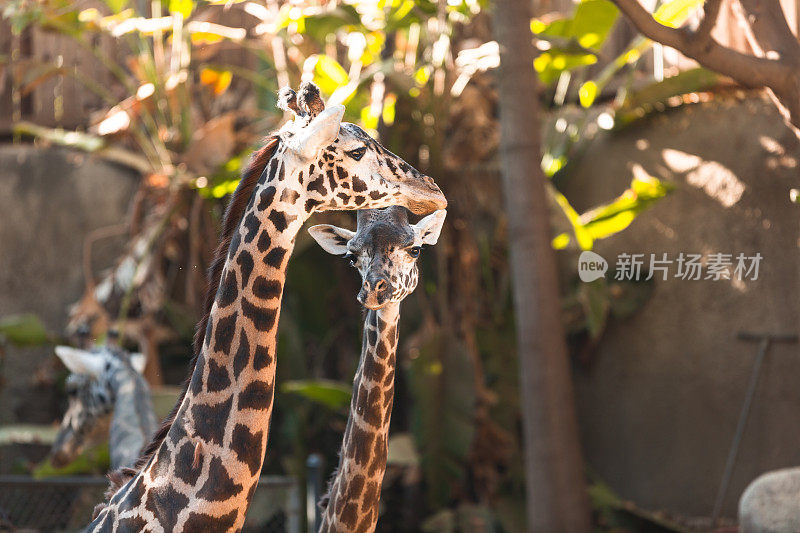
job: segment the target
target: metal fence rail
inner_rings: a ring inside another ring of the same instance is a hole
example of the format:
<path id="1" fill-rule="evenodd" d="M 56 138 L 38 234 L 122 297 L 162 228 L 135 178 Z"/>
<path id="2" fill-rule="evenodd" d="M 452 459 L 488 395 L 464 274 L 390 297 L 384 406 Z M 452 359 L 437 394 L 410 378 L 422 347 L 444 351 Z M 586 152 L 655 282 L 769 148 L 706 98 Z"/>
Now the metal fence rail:
<path id="1" fill-rule="evenodd" d="M 98 477 L 64 477 L 39 480 L 24 476 L 0 476 L 0 532 L 17 530 L 51 532 L 63 532 L 80 531 L 89 523 L 94 506 L 103 499 L 103 494 L 107 487 L 107 479 Z M 266 476 L 261 478 L 246 518 L 243 531 L 248 532 L 281 533 L 299 533 L 301 529 L 301 501 L 299 485 L 293 477 Z"/>

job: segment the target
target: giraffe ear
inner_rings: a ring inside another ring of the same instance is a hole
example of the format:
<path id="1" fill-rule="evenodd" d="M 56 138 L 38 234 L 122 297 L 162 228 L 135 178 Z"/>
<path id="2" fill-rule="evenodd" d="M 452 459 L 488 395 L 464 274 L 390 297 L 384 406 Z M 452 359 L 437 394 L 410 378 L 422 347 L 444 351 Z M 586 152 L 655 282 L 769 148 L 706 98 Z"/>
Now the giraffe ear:
<path id="1" fill-rule="evenodd" d="M 290 139 L 288 144 L 290 148 L 301 156 L 307 159 L 315 158 L 321 149 L 331 144 L 338 136 L 342 118 L 345 110 L 344 106 L 336 105 L 322 111 L 306 126 L 299 131 L 297 135 Z"/>
<path id="2" fill-rule="evenodd" d="M 102 357 L 87 351 L 81 350 L 66 346 L 56 346 L 55 353 L 72 373 L 77 374 L 88 375 L 94 377 L 98 377 L 102 374 L 105 364 Z"/>
<path id="3" fill-rule="evenodd" d="M 129 353 L 130 361 L 132 366 L 138 374 L 143 374 L 146 366 L 146 356 L 142 353 L 137 352 Z"/>
<path id="4" fill-rule="evenodd" d="M 437 243 L 447 213 L 445 209 L 435 211 L 435 212 L 423 218 L 418 222 L 412 226 L 416 236 L 420 244 L 433 245 Z"/>
<path id="5" fill-rule="evenodd" d="M 327 252 L 334 255 L 344 255 L 348 252 L 347 247 L 347 243 L 355 236 L 355 232 L 342 228 L 330 225 L 323 224 L 310 227 L 308 230 L 314 240 Z"/>

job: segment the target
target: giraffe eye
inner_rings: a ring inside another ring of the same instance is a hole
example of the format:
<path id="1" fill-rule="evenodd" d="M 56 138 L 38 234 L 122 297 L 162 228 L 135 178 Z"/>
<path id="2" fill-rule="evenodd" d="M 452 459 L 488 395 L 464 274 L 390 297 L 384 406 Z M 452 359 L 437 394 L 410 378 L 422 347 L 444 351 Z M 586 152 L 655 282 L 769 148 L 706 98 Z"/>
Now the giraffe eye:
<path id="1" fill-rule="evenodd" d="M 419 257 L 419 256 L 421 252 L 421 247 L 417 246 L 416 246 L 409 249 L 408 252 L 411 257 L 415 258 Z"/>
<path id="2" fill-rule="evenodd" d="M 357 256 L 351 253 L 348 253 L 344 255 L 344 259 L 348 261 L 351 266 L 355 266 L 357 262 Z"/>
<path id="3" fill-rule="evenodd" d="M 358 148 L 345 152 L 348 156 L 357 161 L 359 161 L 365 155 L 366 151 L 366 146 L 361 146 L 363 147 Z"/>

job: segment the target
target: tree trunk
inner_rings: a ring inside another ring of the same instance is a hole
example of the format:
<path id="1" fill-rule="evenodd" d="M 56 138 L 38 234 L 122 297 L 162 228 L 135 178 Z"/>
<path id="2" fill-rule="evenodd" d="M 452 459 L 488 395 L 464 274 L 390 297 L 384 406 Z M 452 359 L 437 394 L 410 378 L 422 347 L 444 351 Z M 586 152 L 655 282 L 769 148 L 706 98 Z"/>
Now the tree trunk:
<path id="1" fill-rule="evenodd" d="M 529 24 L 531 17 L 531 2 L 527 0 L 498 0 L 494 7 L 493 20 L 494 33 L 500 47 L 500 67 L 498 76 L 501 138 L 500 151 L 514 296 L 522 397 L 528 531 L 583 533 L 591 531 L 589 506 L 574 408 L 573 390 L 561 319 L 555 258 L 551 245 L 551 232 L 544 177 L 540 164 L 539 115 L 536 86 L 538 82 L 533 67 L 534 52 Z"/>

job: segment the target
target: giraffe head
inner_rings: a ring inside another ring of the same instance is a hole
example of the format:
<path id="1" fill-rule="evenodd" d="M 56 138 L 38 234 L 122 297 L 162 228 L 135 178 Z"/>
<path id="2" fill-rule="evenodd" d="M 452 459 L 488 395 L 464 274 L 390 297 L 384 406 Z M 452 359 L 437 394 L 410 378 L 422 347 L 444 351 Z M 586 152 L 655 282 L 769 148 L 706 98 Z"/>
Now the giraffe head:
<path id="1" fill-rule="evenodd" d="M 416 288 L 418 280 L 417 262 L 423 245 L 434 245 L 438 240 L 446 214 L 446 210 L 438 210 L 413 225 L 409 223 L 405 208 L 395 206 L 383 209 L 358 211 L 356 232 L 330 225 L 316 225 L 308 229 L 310 233 L 323 249 L 332 254 L 344 256 L 361 274 L 362 286 L 357 298 L 361 304 L 370 309 L 379 309 L 391 303 L 399 303 Z"/>
<path id="2" fill-rule="evenodd" d="M 61 423 L 51 451 L 51 460 L 54 466 L 59 467 L 71 462 L 91 441 L 91 437 L 104 427 L 114 406 L 114 376 L 119 372 L 143 372 L 146 361 L 144 355 L 139 353 L 128 354 L 121 351 L 101 348 L 88 351 L 65 346 L 57 346 L 54 351 L 70 372 L 66 382 L 66 390 L 68 397 L 68 407 Z"/>
<path id="3" fill-rule="evenodd" d="M 68 321 L 65 331 L 66 336 L 80 345 L 84 345 L 92 338 L 101 337 L 111 326 L 111 319 L 108 312 L 98 300 L 95 286 L 91 283 L 86 289 L 81 299 L 69 307 Z"/>
<path id="4" fill-rule="evenodd" d="M 416 214 L 425 214 L 446 207 L 447 202 L 442 192 L 431 178 L 422 174 L 396 155 L 388 151 L 358 126 L 342 121 L 344 106 L 338 105 L 326 108 L 317 88 L 313 83 L 303 83 L 298 93 L 284 87 L 279 96 L 279 106 L 294 113 L 296 118 L 282 129 L 281 136 L 286 145 L 286 157 L 293 159 L 286 165 L 300 169 L 299 179 L 301 186 L 306 178 L 305 211 L 310 212 L 315 210 L 380 208 L 392 205 L 403 205 Z M 278 161 L 268 167 L 270 174 L 282 179 L 283 169 Z"/>

